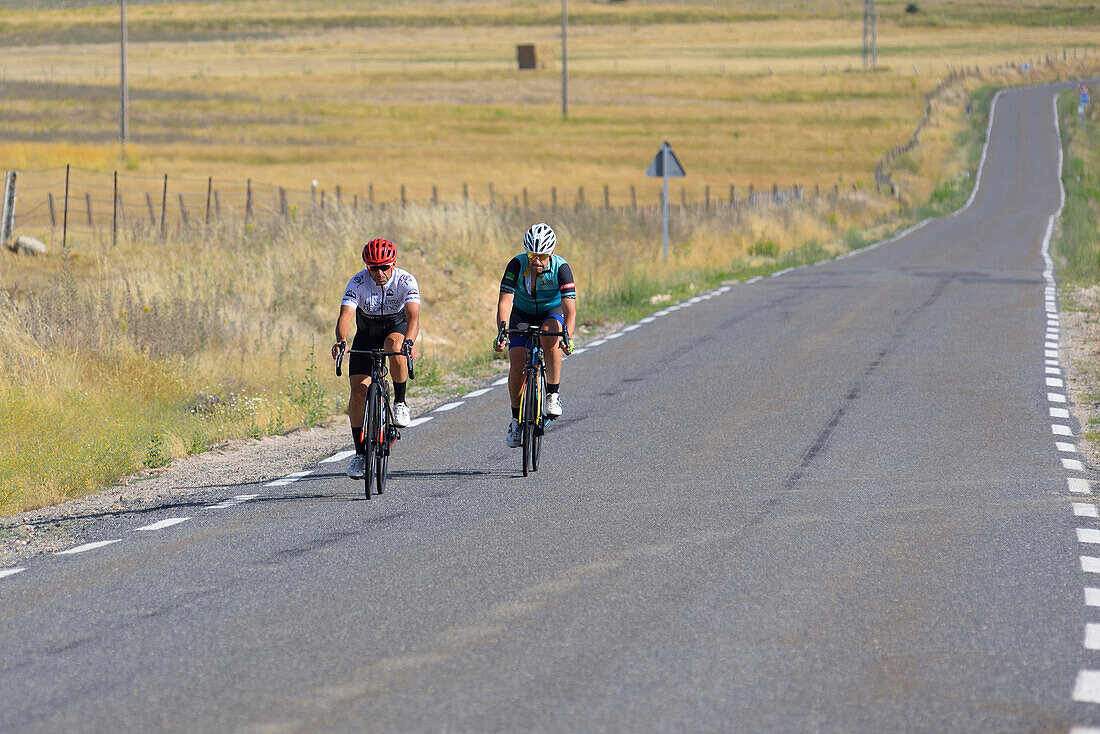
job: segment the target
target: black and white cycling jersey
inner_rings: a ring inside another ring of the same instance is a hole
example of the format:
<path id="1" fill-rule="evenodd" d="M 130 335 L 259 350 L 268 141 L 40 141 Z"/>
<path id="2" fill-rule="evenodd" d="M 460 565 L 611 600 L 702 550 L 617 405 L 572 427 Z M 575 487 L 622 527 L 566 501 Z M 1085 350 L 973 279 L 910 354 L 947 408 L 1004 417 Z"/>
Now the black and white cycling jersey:
<path id="1" fill-rule="evenodd" d="M 352 277 L 347 286 L 341 305 L 349 305 L 357 308 L 357 315 L 368 318 L 377 318 L 402 314 L 406 303 L 421 303 L 417 279 L 412 274 L 401 268 L 395 267 L 391 276 L 385 285 L 380 286 L 371 278 L 368 270 L 363 270 Z"/>

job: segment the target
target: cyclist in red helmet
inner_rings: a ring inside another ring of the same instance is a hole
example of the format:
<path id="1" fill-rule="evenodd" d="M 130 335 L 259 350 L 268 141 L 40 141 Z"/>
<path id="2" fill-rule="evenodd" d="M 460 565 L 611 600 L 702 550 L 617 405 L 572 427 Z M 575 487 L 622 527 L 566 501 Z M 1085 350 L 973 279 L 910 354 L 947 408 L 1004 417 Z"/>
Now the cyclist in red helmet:
<path id="1" fill-rule="evenodd" d="M 420 294 L 416 278 L 406 270 L 396 267 L 396 246 L 388 240 L 377 238 L 368 242 L 361 253 L 366 268 L 350 279 L 344 295 L 335 331 L 336 342 L 332 348 L 333 360 L 337 358 L 341 345 L 346 346 L 353 322 L 357 327 L 352 349 L 383 349 L 387 351 L 400 351 L 404 344 L 410 344 L 414 359 L 420 355 L 414 343 L 419 333 Z M 348 408 L 356 454 L 347 470 L 348 477 L 361 480 L 365 471 L 365 458 L 362 440 L 362 422 L 369 379 L 370 365 L 367 356 L 352 353 L 349 360 L 349 376 L 351 391 Z M 408 368 L 404 357 L 389 357 L 390 373 L 394 390 L 394 424 L 398 427 L 407 427 L 412 417 L 406 401 Z"/>

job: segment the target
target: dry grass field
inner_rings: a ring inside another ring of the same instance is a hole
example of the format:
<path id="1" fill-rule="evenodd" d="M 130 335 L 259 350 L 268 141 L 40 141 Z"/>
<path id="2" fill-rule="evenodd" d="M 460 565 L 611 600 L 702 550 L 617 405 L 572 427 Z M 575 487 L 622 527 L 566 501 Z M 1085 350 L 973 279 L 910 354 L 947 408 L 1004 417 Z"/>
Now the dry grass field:
<path id="1" fill-rule="evenodd" d="M 1100 27 L 1087 2 L 962 4 L 879 2 L 879 69 L 861 69 L 861 2 L 571 2 L 569 119 L 560 109 L 560 4 L 553 2 L 381 2 L 257 0 L 129 5 L 130 142 L 123 153 L 117 144 L 117 3 L 25 1 L 0 8 L 0 170 L 32 171 L 66 164 L 135 176 L 254 181 L 301 190 L 318 185 L 395 201 L 402 184 L 417 204 L 323 216 L 220 221 L 206 229 L 173 229 L 164 240 L 134 228 L 113 248 L 101 233 L 77 232 L 61 250 L 57 229 L 36 229 L 54 248 L 45 259 L 3 257 L 0 269 L 0 511 L 14 511 L 97 490 L 142 465 L 154 467 L 228 437 L 280 432 L 338 411 L 343 387 L 329 372 L 326 350 L 341 288 L 358 267 L 356 250 L 365 237 L 381 234 L 399 241 L 403 264 L 418 273 L 426 299 L 420 392 L 439 388 L 449 375 L 485 370 L 496 284 L 529 219 L 550 218 L 578 275 L 583 323 L 635 316 L 654 294 L 678 297 L 715 282 L 845 252 L 966 196 L 992 85 L 1026 82 L 1014 64 L 1032 62 L 1032 79 L 1073 76 L 1079 68 L 1097 68 Z M 643 173 L 662 139 L 672 142 L 689 175 L 673 187 L 675 200 L 771 186 L 838 187 L 842 195 L 736 213 L 685 211 L 675 217 L 670 263 L 657 259 L 658 223 L 626 209 L 571 209 L 578 187 L 623 208 L 634 185 L 641 206 L 656 204 L 657 185 Z M 901 197 L 876 194 L 871 171 L 886 151 L 909 140 L 938 81 L 963 68 L 982 71 L 938 98 L 918 148 L 893 165 Z M 534 43 L 550 57 L 542 70 L 515 70 L 515 44 Z M 527 188 L 533 205 L 528 214 L 498 204 L 517 201 Z M 425 206 L 435 186 L 444 205 Z M 562 207 L 548 208 L 552 186 Z M 963 110 L 974 99 L 975 121 Z M 490 184 L 499 200 L 487 206 Z"/>

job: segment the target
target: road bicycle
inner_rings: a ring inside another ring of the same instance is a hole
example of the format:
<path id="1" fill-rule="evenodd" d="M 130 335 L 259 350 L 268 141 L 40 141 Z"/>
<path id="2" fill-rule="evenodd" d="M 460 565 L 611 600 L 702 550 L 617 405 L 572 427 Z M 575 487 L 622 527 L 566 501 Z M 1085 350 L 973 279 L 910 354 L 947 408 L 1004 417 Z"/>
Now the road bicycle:
<path id="1" fill-rule="evenodd" d="M 342 376 L 342 361 L 345 353 L 367 355 L 370 359 L 370 383 L 367 388 L 361 437 L 366 459 L 366 468 L 364 478 L 364 493 L 367 500 L 371 499 L 372 494 L 383 495 L 387 477 L 389 457 L 394 443 L 400 439 L 400 431 L 394 424 L 389 385 L 385 378 L 388 374 L 387 357 L 404 356 L 407 361 L 410 380 L 414 378 L 414 368 L 410 345 L 405 344 L 400 351 L 346 349 L 342 344 L 336 362 L 336 376 Z"/>
<path id="2" fill-rule="evenodd" d="M 508 329 L 502 323 L 497 341 L 503 341 L 504 337 L 525 337 L 527 353 L 523 382 L 520 394 L 520 419 L 523 477 L 528 476 L 530 470 L 537 472 L 545 426 L 553 417 L 545 415 L 543 411 L 546 394 L 545 362 L 541 337 L 559 337 L 564 340 L 568 341 L 568 331 L 563 327 L 563 331 L 544 331 L 539 325 L 531 324 L 522 329 Z"/>

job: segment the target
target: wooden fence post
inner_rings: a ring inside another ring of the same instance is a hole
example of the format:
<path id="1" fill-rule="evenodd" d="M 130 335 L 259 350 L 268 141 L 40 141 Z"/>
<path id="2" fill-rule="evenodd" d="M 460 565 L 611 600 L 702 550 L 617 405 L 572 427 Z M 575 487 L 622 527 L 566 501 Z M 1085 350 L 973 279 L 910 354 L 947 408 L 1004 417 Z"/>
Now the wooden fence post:
<path id="1" fill-rule="evenodd" d="M 368 188 L 369 204 L 369 209 L 372 210 L 374 209 L 375 200 L 374 193 L 374 188 L 373 184 L 369 184 Z"/>
<path id="2" fill-rule="evenodd" d="M 212 188 L 212 176 L 208 178 L 208 183 L 205 206 L 204 227 L 209 226 L 211 208 Z"/>
<path id="3" fill-rule="evenodd" d="M 729 189 L 729 196 L 730 208 L 733 209 L 736 204 L 736 196 L 735 185 L 730 184 Z"/>
<path id="4" fill-rule="evenodd" d="M 577 198 L 575 206 L 575 210 L 579 210 L 585 207 L 584 190 L 583 186 L 578 187 L 578 191 Z"/>
<path id="5" fill-rule="evenodd" d="M 401 205 L 402 209 L 405 209 L 407 205 L 406 188 L 405 184 L 401 184 L 400 189 L 400 193 Z"/>
<path id="6" fill-rule="evenodd" d="M 342 191 L 340 185 L 336 185 L 335 190 L 336 201 L 335 204 L 338 211 L 342 204 Z"/>
<path id="7" fill-rule="evenodd" d="M 609 211 L 610 207 L 609 186 L 605 184 L 603 188 L 604 196 L 604 209 Z"/>
<path id="8" fill-rule="evenodd" d="M 113 173 L 113 185 L 112 208 L 112 247 L 117 247 L 118 219 L 118 174 L 116 169 Z"/>
<path id="9" fill-rule="evenodd" d="M 282 187 L 279 187 L 280 207 L 280 213 L 285 218 L 289 218 L 289 208 L 287 200 L 286 189 Z"/>
<path id="10" fill-rule="evenodd" d="M 51 224 L 51 229 L 56 228 L 56 216 L 54 199 L 51 192 L 47 192 L 47 197 L 48 207 Z"/>
<path id="11" fill-rule="evenodd" d="M 469 199 L 468 184 L 464 182 L 462 186 L 463 194 L 463 199 L 465 204 L 469 204 Z"/>
<path id="12" fill-rule="evenodd" d="M 557 208 L 557 198 L 556 187 L 551 187 L 551 196 L 552 202 L 551 206 L 552 212 L 556 214 Z"/>
<path id="13" fill-rule="evenodd" d="M 489 207 L 492 208 L 495 200 L 495 190 L 493 182 L 489 182 Z"/>
<path id="14" fill-rule="evenodd" d="M 150 226 L 155 228 L 156 224 L 156 220 L 152 201 L 151 196 L 149 192 L 145 192 L 145 197 L 147 205 L 148 213 L 150 221 Z"/>
<path id="15" fill-rule="evenodd" d="M 252 183 L 251 179 L 247 179 L 246 188 L 246 223 L 251 223 L 254 215 L 253 204 L 253 198 Z"/>
<path id="16" fill-rule="evenodd" d="M 704 212 L 709 213 L 710 209 L 710 186 L 706 184 L 705 188 L 704 207 Z"/>
<path id="17" fill-rule="evenodd" d="M 178 198 L 182 223 L 185 227 L 189 227 L 189 219 L 185 205 L 184 198 L 182 193 L 178 193 Z"/>
<path id="18" fill-rule="evenodd" d="M 435 184 L 432 187 L 432 206 L 434 207 L 438 205 L 438 188 Z"/>
<path id="19" fill-rule="evenodd" d="M 85 195 L 86 209 L 88 226 L 94 231 L 94 227 L 91 200 L 90 193 L 86 191 Z"/>
<path id="20" fill-rule="evenodd" d="M 632 212 L 637 213 L 638 208 L 637 205 L 636 190 L 634 185 L 630 185 L 630 192 L 631 206 Z"/>
<path id="21" fill-rule="evenodd" d="M 220 219 L 220 198 L 218 190 L 214 190 L 213 193 L 214 206 L 215 218 Z"/>
<path id="22" fill-rule="evenodd" d="M 160 234 L 162 238 L 166 236 L 166 202 L 167 194 L 168 174 L 165 174 L 162 192 L 161 215 Z"/>
<path id="23" fill-rule="evenodd" d="M 65 188 L 63 208 L 63 232 L 62 247 L 67 248 L 67 221 L 70 178 L 70 166 L 68 163 L 66 167 Z"/>

